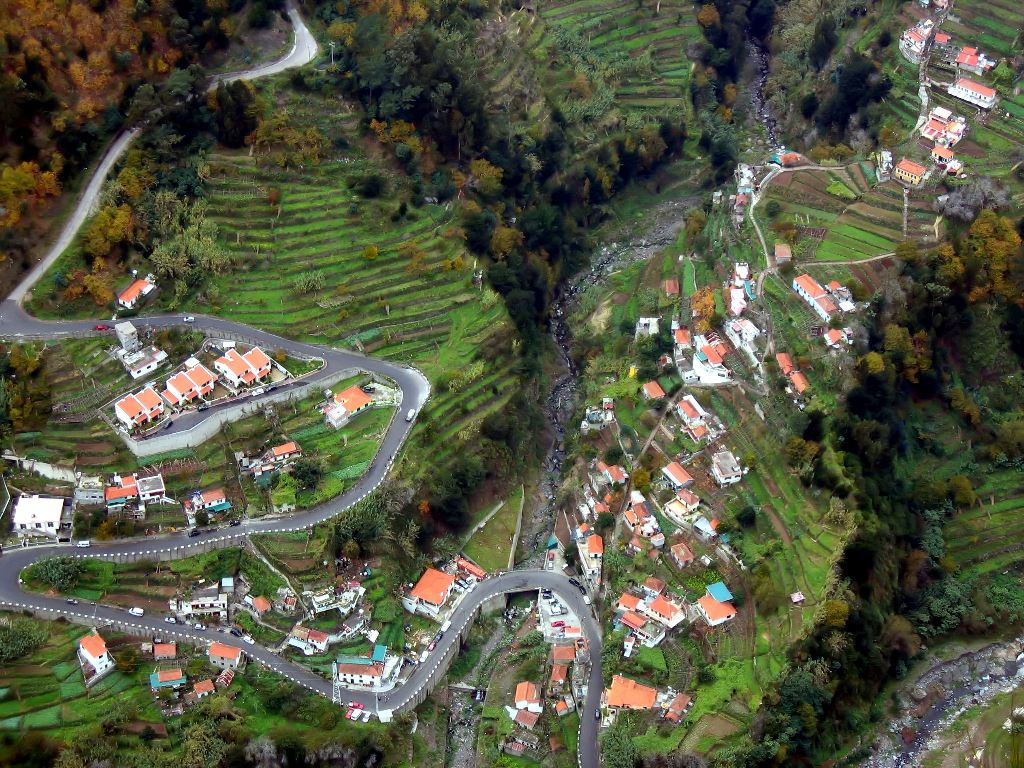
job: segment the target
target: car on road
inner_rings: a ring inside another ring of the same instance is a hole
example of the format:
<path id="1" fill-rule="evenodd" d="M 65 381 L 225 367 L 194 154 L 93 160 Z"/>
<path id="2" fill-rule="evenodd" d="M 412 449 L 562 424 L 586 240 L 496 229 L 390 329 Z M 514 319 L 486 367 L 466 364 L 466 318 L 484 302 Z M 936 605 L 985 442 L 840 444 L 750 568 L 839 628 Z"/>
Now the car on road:
<path id="1" fill-rule="evenodd" d="M 110 326 L 105 324 L 98 324 L 94 326 L 94 330 L 97 331 L 105 331 L 110 330 Z"/>
<path id="2" fill-rule="evenodd" d="M 586 589 L 581 585 L 577 585 L 579 590 L 580 594 L 586 596 Z"/>
<path id="3" fill-rule="evenodd" d="M 345 718 L 351 720 L 358 714 L 358 711 L 354 709 L 349 709 L 346 713 Z"/>
<path id="4" fill-rule="evenodd" d="M 599 709 L 597 710 L 595 710 L 595 718 L 596 720 L 600 720 L 601 718 L 601 714 Z"/>
<path id="5" fill-rule="evenodd" d="M 249 635 L 243 635 L 242 640 L 246 643 L 251 645 L 255 644 L 255 640 Z"/>
<path id="6" fill-rule="evenodd" d="M 362 714 L 362 722 L 366 723 L 367 722 L 369 721 L 372 713 L 369 711 L 364 711 Z"/>
<path id="7" fill-rule="evenodd" d="M 242 523 L 241 519 L 234 519 L 229 522 L 229 527 L 233 527 L 240 526 Z"/>
<path id="8" fill-rule="evenodd" d="M 437 642 L 438 641 L 434 640 L 428 645 L 427 652 L 431 652 L 436 648 Z"/>
<path id="9" fill-rule="evenodd" d="M 194 323 L 195 321 L 195 317 L 193 316 L 185 316 L 181 319 L 185 323 Z"/>
<path id="10" fill-rule="evenodd" d="M 196 410 L 199 411 L 204 411 L 210 407 L 211 406 L 207 403 L 203 403 L 198 406 Z"/>
<path id="11" fill-rule="evenodd" d="M 194 623 L 193 628 L 197 631 L 205 631 L 206 628 L 204 624 L 198 623 Z"/>
<path id="12" fill-rule="evenodd" d="M 592 602 L 591 598 L 587 595 L 584 595 L 583 598 L 585 604 L 589 606 Z"/>
<path id="13" fill-rule="evenodd" d="M 554 551 L 549 551 L 547 556 L 546 565 L 545 564 L 546 570 L 553 571 L 554 563 Z"/>
<path id="14" fill-rule="evenodd" d="M 355 701 L 351 701 L 350 703 L 349 701 L 349 706 L 355 709 L 363 709 L 364 705 L 360 703 Z"/>
<path id="15" fill-rule="evenodd" d="M 570 583 L 578 588 L 582 586 L 580 581 L 578 579 L 574 578 L 570 578 L 569 581 Z"/>
<path id="16" fill-rule="evenodd" d="M 128 613 L 136 617 L 140 617 L 144 615 L 144 609 L 137 607 L 132 607 L 128 609 Z"/>
<path id="17" fill-rule="evenodd" d="M 78 605 L 79 603 L 80 602 L 76 599 L 72 598 L 67 598 L 65 603 L 72 605 Z"/>
<path id="18" fill-rule="evenodd" d="M 167 616 L 163 618 L 165 622 L 171 624 L 176 624 L 178 623 L 176 618 L 172 616 Z"/>
<path id="19" fill-rule="evenodd" d="M 230 630 L 230 634 L 234 636 L 239 638 L 243 636 L 242 632 L 236 628 L 231 628 Z"/>
<path id="20" fill-rule="evenodd" d="M 199 536 L 202 532 L 201 530 L 197 528 L 193 528 L 188 533 L 189 537 L 194 537 Z"/>
<path id="21" fill-rule="evenodd" d="M 558 620 L 551 623 L 552 628 L 557 628 L 564 627 L 566 622 L 562 620 Z"/>
<path id="22" fill-rule="evenodd" d="M 75 546 L 81 548 L 86 548 L 91 547 L 91 540 L 81 540 L 77 542 L 76 541 Z"/>
<path id="23" fill-rule="evenodd" d="M 406 422 L 411 422 L 415 419 L 416 413 L 416 409 L 409 409 L 406 415 Z"/>

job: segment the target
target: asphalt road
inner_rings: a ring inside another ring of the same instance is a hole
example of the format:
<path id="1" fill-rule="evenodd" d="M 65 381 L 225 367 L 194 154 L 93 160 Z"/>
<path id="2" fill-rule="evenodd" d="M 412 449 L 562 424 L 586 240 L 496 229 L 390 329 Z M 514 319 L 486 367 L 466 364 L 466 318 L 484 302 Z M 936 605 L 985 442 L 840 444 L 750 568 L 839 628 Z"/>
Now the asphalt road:
<path id="1" fill-rule="evenodd" d="M 134 318 L 132 323 L 141 328 L 191 327 L 213 336 L 225 333 L 244 336 L 267 348 L 323 358 L 326 366 L 309 380 L 316 381 L 344 368 L 359 367 L 395 380 L 402 394 L 401 410 L 388 428 L 377 455 L 364 476 L 346 493 L 319 506 L 279 520 L 245 520 L 241 526 L 225 528 L 195 537 L 182 534 L 98 543 L 88 550 L 61 545 L 9 549 L 0 556 L 0 605 L 14 609 L 31 608 L 89 620 L 99 625 L 110 624 L 151 631 L 155 635 L 203 645 L 217 638 L 243 648 L 247 656 L 300 685 L 330 698 L 332 684 L 300 665 L 281 658 L 258 644 L 249 645 L 211 629 L 201 631 L 185 625 L 165 623 L 162 616 L 133 617 L 123 609 L 102 605 L 76 604 L 22 590 L 20 572 L 33 561 L 50 556 L 103 557 L 165 553 L 175 559 L 191 556 L 201 544 L 240 544 L 247 535 L 303 530 L 334 517 L 365 498 L 382 483 L 414 424 L 403 417 L 410 407 L 419 411 L 431 393 L 428 380 L 413 368 L 343 350 L 297 342 L 223 318 L 200 316 L 186 327 L 181 315 Z M 410 705 L 437 673 L 440 663 L 480 604 L 496 595 L 549 588 L 579 616 L 592 658 L 588 692 L 581 716 L 578 761 L 581 768 L 599 768 L 597 711 L 602 688 L 600 627 L 579 591 L 563 575 L 539 570 L 523 570 L 501 574 L 479 583 L 462 601 L 451 618 L 452 626 L 433 651 L 402 686 L 387 693 L 384 701 L 371 692 L 345 691 L 345 702 L 356 701 L 371 711 L 401 709 Z M 119 135 L 105 153 L 54 245 L 0 306 L 0 337 L 16 341 L 38 338 L 56 340 L 112 333 L 93 329 L 101 320 L 49 322 L 30 317 L 20 305 L 34 284 L 69 245 L 93 209 L 108 174 L 139 132 L 137 127 Z M 265 76 L 309 63 L 316 56 L 318 46 L 291 1 L 287 7 L 296 35 L 290 52 L 276 62 L 248 71 L 215 76 L 210 85 Z M 167 433 L 188 428 L 211 414 L 205 411 L 180 418 Z"/>

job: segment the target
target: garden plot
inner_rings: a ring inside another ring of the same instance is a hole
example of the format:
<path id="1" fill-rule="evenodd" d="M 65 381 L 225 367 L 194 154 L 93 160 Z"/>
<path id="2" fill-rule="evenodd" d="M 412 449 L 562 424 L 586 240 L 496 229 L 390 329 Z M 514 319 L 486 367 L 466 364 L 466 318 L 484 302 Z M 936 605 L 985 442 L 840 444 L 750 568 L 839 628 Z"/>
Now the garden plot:
<path id="1" fill-rule="evenodd" d="M 833 261 L 867 259 L 892 252 L 902 239 L 903 196 L 901 187 L 895 184 L 871 185 L 875 175 L 863 163 L 833 170 L 803 170 L 783 174 L 773 180 L 767 192 L 767 199 L 779 202 L 782 211 L 780 218 L 804 229 L 823 229 L 826 233 L 819 243 L 811 244 L 815 259 Z M 934 240 L 934 213 L 928 200 L 918 199 L 912 194 L 908 214 L 908 237 L 925 241 Z"/>

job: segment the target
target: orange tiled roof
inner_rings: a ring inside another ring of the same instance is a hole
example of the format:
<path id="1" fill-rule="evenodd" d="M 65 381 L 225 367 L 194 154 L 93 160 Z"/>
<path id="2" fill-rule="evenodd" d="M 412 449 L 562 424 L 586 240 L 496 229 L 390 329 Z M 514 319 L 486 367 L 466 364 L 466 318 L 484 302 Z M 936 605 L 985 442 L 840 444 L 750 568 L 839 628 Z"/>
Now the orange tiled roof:
<path id="1" fill-rule="evenodd" d="M 456 580 L 455 577 L 432 568 L 427 568 L 422 576 L 410 593 L 412 597 L 437 606 L 442 605 L 446 600 L 449 590 Z"/>
<path id="2" fill-rule="evenodd" d="M 636 709 L 650 709 L 654 706 L 657 694 L 656 689 L 641 684 L 616 674 L 612 680 L 611 686 L 605 691 L 608 707 Z"/>
<path id="3" fill-rule="evenodd" d="M 291 441 L 284 444 L 272 447 L 272 454 L 276 457 L 296 452 L 299 450 L 297 443 Z"/>
<path id="4" fill-rule="evenodd" d="M 91 657 L 97 658 L 103 655 L 107 652 L 106 644 L 102 637 L 97 634 L 89 634 L 79 640 L 80 647 L 88 653 Z"/>
<path id="5" fill-rule="evenodd" d="M 125 304 L 130 304 L 138 298 L 151 284 L 147 281 L 143 279 L 137 279 L 130 284 L 119 296 L 119 301 Z"/>
<path id="6" fill-rule="evenodd" d="M 241 648 L 236 647 L 225 644 L 215 640 L 211 645 L 209 649 L 209 655 L 227 659 L 238 659 L 242 653 Z"/>
<path id="7" fill-rule="evenodd" d="M 195 684 L 193 690 L 197 694 L 209 694 L 215 692 L 215 687 L 212 680 L 206 679 Z"/>
<path id="8" fill-rule="evenodd" d="M 731 603 L 719 601 L 709 595 L 705 595 L 698 600 L 699 604 L 708 618 L 712 621 L 723 619 L 736 615 L 736 610 Z"/>

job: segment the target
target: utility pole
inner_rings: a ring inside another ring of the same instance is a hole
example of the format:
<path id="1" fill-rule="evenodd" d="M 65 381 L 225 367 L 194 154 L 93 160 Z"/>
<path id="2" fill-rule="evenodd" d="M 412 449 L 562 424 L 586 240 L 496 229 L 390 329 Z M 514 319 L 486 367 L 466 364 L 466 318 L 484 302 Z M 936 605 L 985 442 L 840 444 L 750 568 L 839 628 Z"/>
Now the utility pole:
<path id="1" fill-rule="evenodd" d="M 330 41 L 329 44 L 331 56 L 331 64 L 333 67 L 334 63 L 334 51 L 336 43 L 334 41 Z"/>

